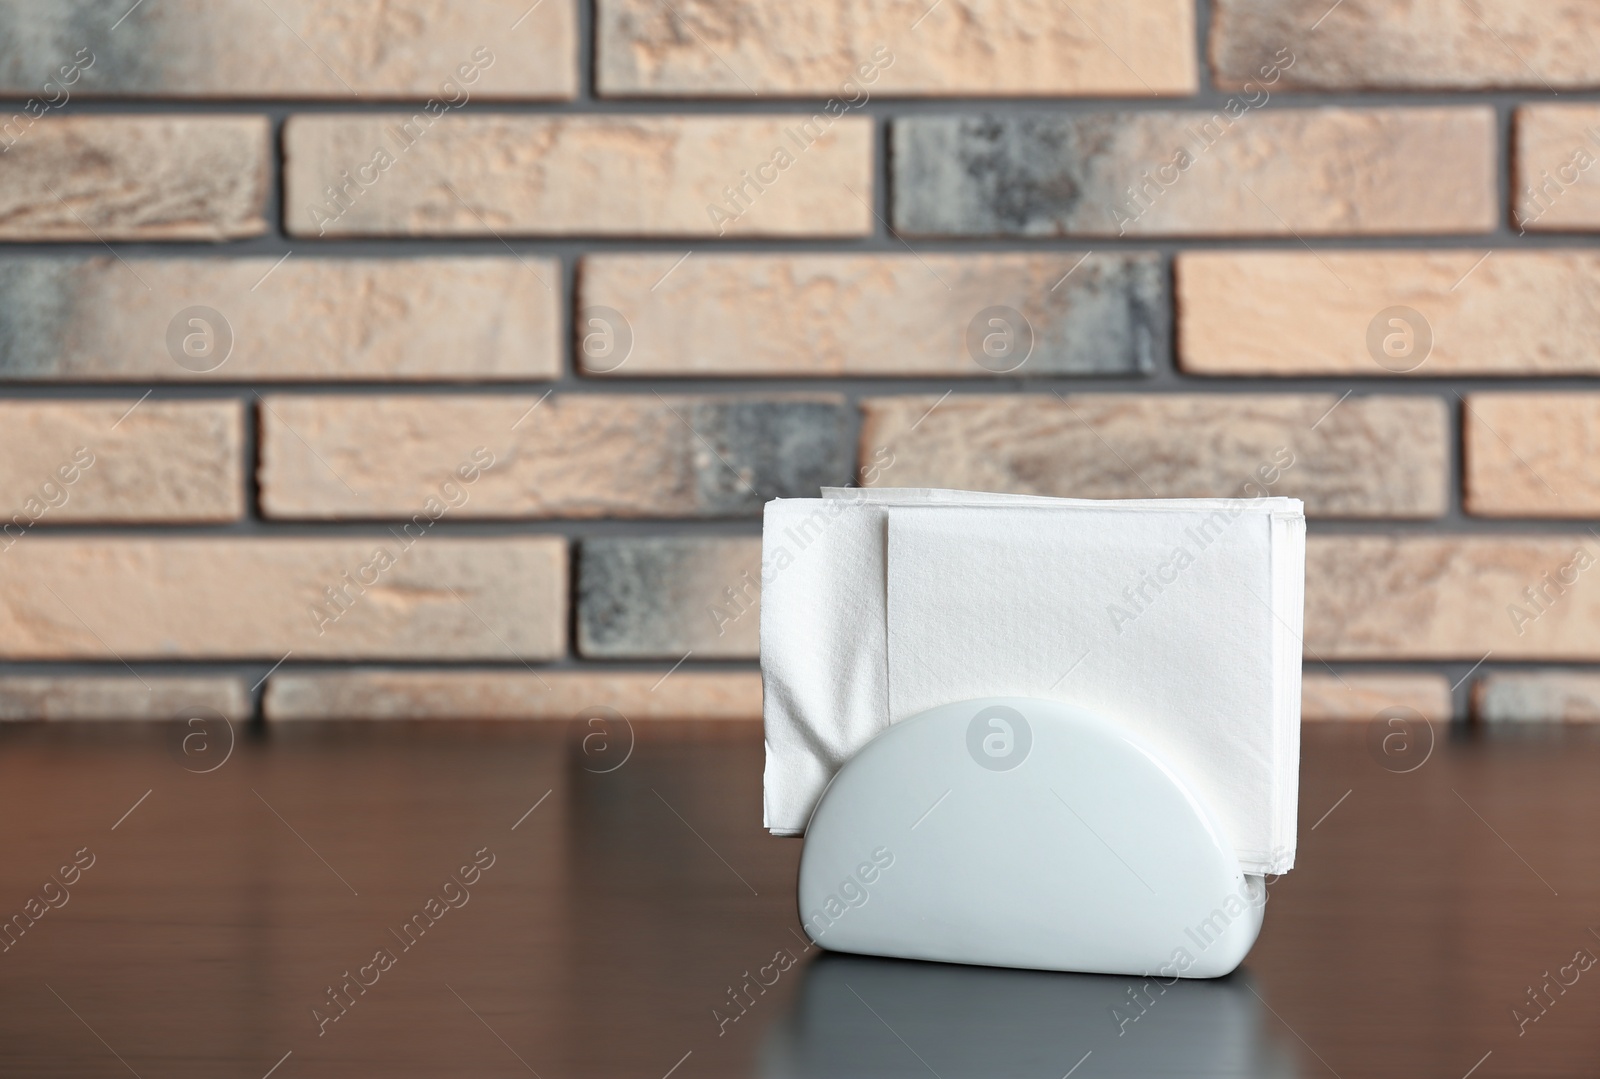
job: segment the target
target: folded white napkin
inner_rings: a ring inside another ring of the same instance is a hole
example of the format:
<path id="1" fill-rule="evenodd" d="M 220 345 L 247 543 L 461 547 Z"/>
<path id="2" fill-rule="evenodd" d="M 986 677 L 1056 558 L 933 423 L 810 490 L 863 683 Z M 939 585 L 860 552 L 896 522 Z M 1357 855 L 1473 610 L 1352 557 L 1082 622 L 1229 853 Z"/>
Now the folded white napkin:
<path id="1" fill-rule="evenodd" d="M 1298 784 L 1300 647 L 1304 538 L 1302 505 L 1294 499 L 1069 500 L 943 491 L 841 489 L 820 498 L 769 502 L 765 516 L 761 640 L 767 746 L 766 825 L 779 834 L 800 834 L 828 779 L 851 754 L 886 725 L 948 701 L 987 696 L 1038 696 L 1076 703 L 1141 733 L 1217 812 L 1247 873 L 1284 872 L 1293 865 Z"/>
<path id="2" fill-rule="evenodd" d="M 888 680 L 885 608 L 885 512 L 883 507 L 844 499 L 781 499 L 768 502 L 764 509 L 760 627 L 766 757 L 764 780 L 764 824 L 776 834 L 802 834 L 817 799 L 833 774 L 855 751 L 888 723 Z"/>

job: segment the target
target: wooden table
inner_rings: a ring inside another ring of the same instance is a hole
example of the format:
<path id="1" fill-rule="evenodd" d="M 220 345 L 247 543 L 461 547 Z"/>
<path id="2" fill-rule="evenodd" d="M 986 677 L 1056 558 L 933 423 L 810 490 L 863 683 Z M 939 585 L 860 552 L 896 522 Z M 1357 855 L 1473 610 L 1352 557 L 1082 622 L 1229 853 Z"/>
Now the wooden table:
<path id="1" fill-rule="evenodd" d="M 1600 738 L 1581 728 L 1443 736 L 1421 763 L 1385 759 L 1362 727 L 1307 727 L 1303 763 L 1299 868 L 1273 885 L 1263 936 L 1241 972 L 1228 980 L 1141 989 L 1140 980 L 1014 972 L 818 955 L 799 935 L 793 900 L 799 845 L 760 830 L 761 735 L 753 724 L 672 723 L 629 732 L 468 722 L 242 726 L 19 724 L 1 730 L 0 787 L 5 839 L 0 898 L 13 941 L 0 958 L 0 1071 L 15 1076 L 487 1076 L 938 1075 L 1078 1076 L 1234 1074 L 1481 1077 L 1600 1073 L 1600 963 L 1600 872 Z"/>

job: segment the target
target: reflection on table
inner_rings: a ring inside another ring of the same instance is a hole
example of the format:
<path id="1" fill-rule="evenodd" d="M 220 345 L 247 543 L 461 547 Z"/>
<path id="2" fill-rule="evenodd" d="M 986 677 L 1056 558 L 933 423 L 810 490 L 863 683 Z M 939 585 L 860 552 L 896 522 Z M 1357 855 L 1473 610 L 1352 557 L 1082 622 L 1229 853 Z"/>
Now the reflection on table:
<path id="1" fill-rule="evenodd" d="M 806 967 L 792 1009 L 772 1030 L 762 1051 L 762 1074 L 771 1077 L 893 1076 L 1056 1077 L 1081 1067 L 1080 1078 L 1114 1076 L 1294 1076 L 1296 1059 L 1282 1029 L 1258 997 L 1247 969 L 1218 980 L 1135 978 L 972 967 L 824 953 Z"/>

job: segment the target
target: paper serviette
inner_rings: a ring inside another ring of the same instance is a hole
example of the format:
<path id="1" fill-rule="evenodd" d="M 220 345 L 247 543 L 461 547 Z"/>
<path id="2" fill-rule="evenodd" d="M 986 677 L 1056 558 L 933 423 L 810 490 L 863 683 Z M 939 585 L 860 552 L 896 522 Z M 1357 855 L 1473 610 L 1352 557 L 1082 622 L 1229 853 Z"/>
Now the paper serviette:
<path id="1" fill-rule="evenodd" d="M 925 490 L 829 491 L 830 498 L 770 502 L 764 528 L 762 650 L 767 740 L 766 823 L 775 833 L 800 833 L 829 777 L 861 745 L 889 724 L 945 702 L 986 696 L 1034 696 L 1076 703 L 1143 735 L 1217 812 L 1247 873 L 1284 872 L 1293 865 L 1298 784 L 1300 644 L 1304 546 L 1302 505 L 1294 499 L 1068 500 Z"/>
<path id="2" fill-rule="evenodd" d="M 766 758 L 764 777 L 764 824 L 776 834 L 802 834 L 817 799 L 836 770 L 889 721 L 884 559 L 884 508 L 841 499 L 781 499 L 768 502 L 764 509 L 760 628 Z"/>

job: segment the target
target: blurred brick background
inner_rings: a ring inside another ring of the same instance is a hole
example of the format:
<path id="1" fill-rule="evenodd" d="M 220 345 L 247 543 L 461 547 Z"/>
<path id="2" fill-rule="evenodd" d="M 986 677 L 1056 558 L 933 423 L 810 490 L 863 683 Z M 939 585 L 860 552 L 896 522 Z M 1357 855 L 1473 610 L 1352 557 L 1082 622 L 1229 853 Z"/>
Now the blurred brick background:
<path id="1" fill-rule="evenodd" d="M 0 716 L 169 716 L 202 704 L 231 715 L 564 717 L 601 705 L 633 717 L 758 715 L 759 506 L 835 484 L 939 485 L 1091 497 L 1285 494 L 1305 499 L 1309 528 L 1306 716 L 1361 719 L 1397 703 L 1435 716 L 1529 719 L 1600 716 L 1600 473 L 1600 256 L 1600 5 L 1524 0 L 1390 4 L 1367 0 L 812 0 L 399 0 L 381 5 L 280 0 L 0 0 Z"/>

